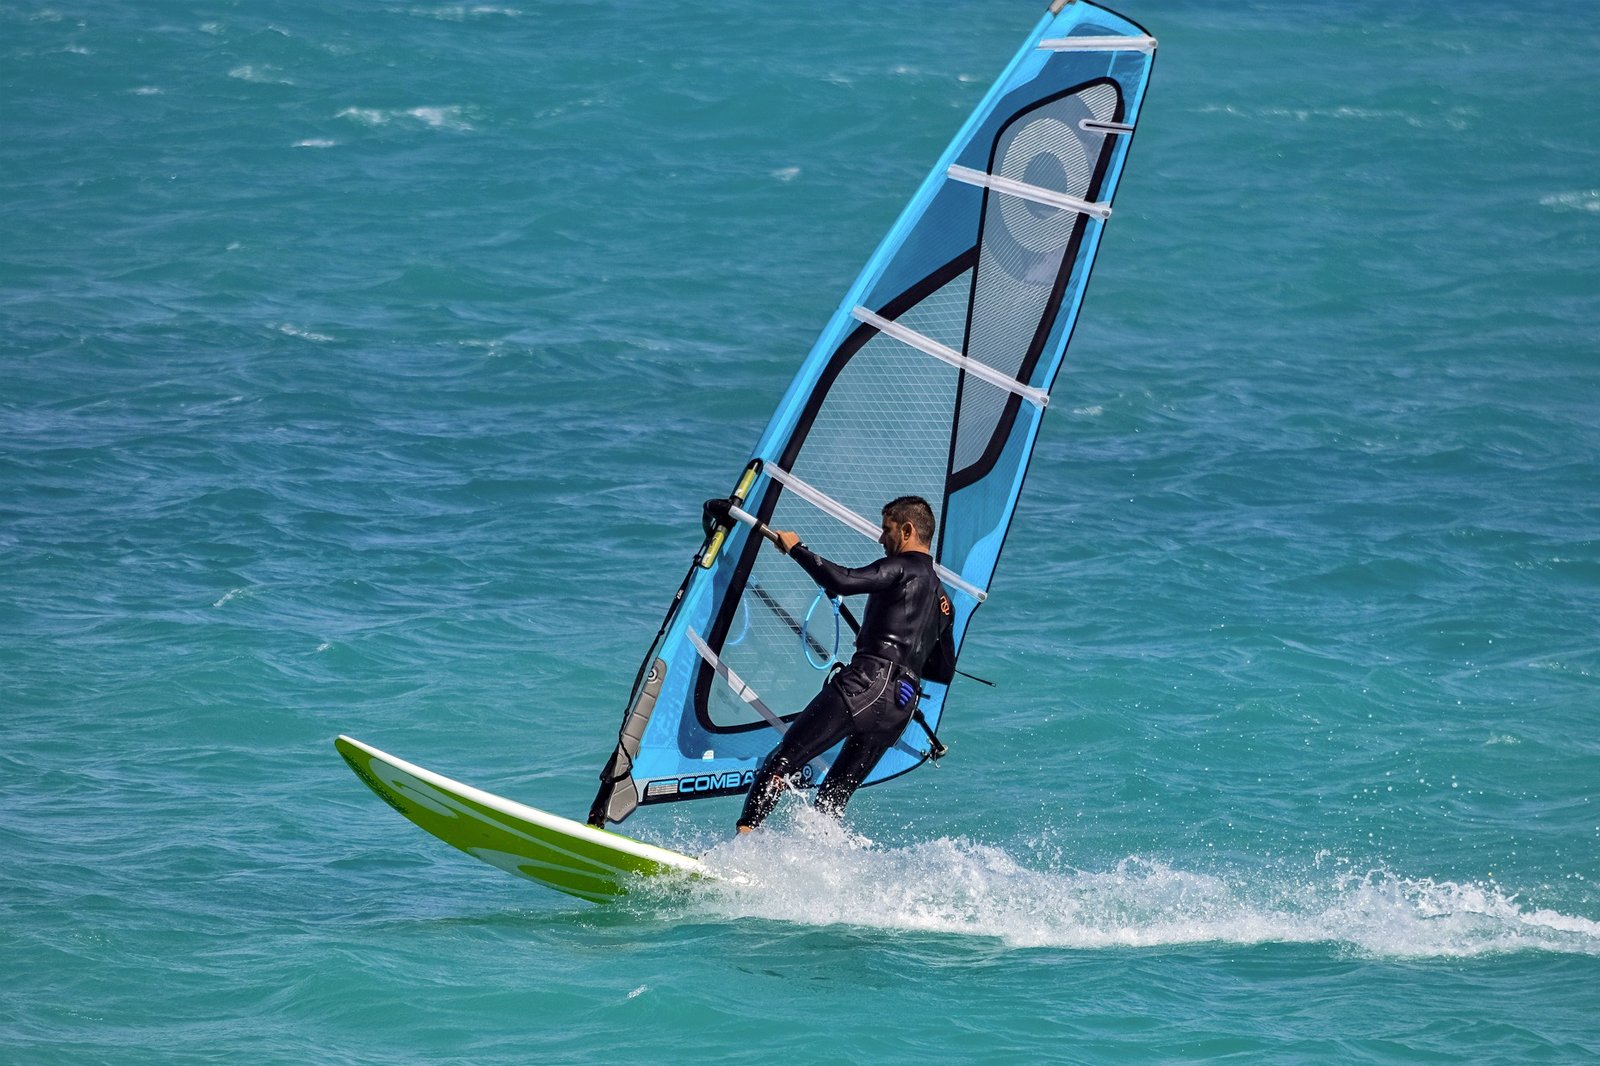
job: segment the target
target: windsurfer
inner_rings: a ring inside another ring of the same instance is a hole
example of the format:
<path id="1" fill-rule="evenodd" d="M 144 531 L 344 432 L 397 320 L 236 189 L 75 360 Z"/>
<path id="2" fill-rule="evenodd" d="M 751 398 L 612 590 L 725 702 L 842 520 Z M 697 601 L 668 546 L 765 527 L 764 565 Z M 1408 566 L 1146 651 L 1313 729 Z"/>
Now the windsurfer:
<path id="1" fill-rule="evenodd" d="M 792 724 L 757 773 L 738 822 L 739 832 L 751 831 L 771 813 L 792 775 L 842 739 L 846 741 L 818 791 L 817 808 L 838 817 L 858 786 L 902 732 L 915 711 L 922 677 L 948 682 L 954 669 L 950 602 L 942 591 L 930 550 L 936 521 L 929 503 L 919 496 L 904 496 L 887 503 L 882 510 L 882 544 L 886 557 L 865 567 L 847 568 L 813 553 L 793 531 L 772 531 L 773 541 L 832 596 L 869 594 L 852 660 L 833 675 Z"/>

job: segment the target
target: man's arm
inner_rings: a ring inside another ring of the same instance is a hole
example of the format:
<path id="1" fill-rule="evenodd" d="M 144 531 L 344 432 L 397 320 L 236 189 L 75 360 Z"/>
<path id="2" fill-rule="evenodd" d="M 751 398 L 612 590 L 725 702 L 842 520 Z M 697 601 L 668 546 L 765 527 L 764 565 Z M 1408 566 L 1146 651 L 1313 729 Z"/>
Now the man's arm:
<path id="1" fill-rule="evenodd" d="M 832 595 L 854 595 L 879 591 L 892 587 L 897 578 L 896 568 L 887 566 L 891 559 L 880 559 L 865 567 L 851 568 L 841 566 L 816 554 L 800 543 L 798 535 L 791 531 L 775 531 L 775 543 L 820 585 Z"/>

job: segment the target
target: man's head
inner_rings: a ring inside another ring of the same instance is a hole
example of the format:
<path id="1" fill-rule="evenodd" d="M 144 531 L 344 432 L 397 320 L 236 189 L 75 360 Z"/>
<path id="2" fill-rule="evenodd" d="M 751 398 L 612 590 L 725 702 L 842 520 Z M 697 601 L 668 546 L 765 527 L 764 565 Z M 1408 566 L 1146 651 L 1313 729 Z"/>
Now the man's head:
<path id="1" fill-rule="evenodd" d="M 930 552 L 935 528 L 935 518 L 929 503 L 920 496 L 902 496 L 887 503 L 882 510 L 882 535 L 879 540 L 888 556 L 911 551 Z"/>

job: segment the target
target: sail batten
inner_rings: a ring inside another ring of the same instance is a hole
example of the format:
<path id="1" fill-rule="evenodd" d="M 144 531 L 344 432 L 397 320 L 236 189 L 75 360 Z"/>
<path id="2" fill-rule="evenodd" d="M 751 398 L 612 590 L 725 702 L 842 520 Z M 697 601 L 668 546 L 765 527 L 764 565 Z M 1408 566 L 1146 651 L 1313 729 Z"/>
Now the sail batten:
<path id="1" fill-rule="evenodd" d="M 1108 204 L 1093 203 L 1037 186 L 998 175 L 984 173 L 967 167 L 952 165 L 948 172 L 950 177 L 956 180 L 990 189 L 1044 205 L 1091 216 L 1101 220 L 1108 219 L 1112 213 Z"/>
<path id="2" fill-rule="evenodd" d="M 787 731 L 789 725 L 767 706 L 758 693 L 724 663 L 692 627 L 685 630 L 685 635 L 698 654 L 728 685 L 735 695 L 755 709 L 767 723 L 781 735 Z"/>
<path id="3" fill-rule="evenodd" d="M 1114 134 L 1125 134 L 1132 133 L 1134 129 L 1133 125 L 1126 123 L 1096 121 L 1085 118 L 1078 121 L 1079 128 L 1087 132 L 1096 132 Z"/>
<path id="4" fill-rule="evenodd" d="M 951 347 L 898 323 L 885 319 L 865 308 L 855 307 L 852 313 L 857 319 L 887 335 L 920 351 L 1017 395 L 1042 408 L 1048 405 L 1048 392 L 1024 384 L 993 368 L 960 354 Z"/>
<path id="5" fill-rule="evenodd" d="M 734 485 L 730 524 L 711 529 L 641 670 L 590 821 L 621 821 L 639 804 L 739 795 L 776 739 L 774 722 L 791 721 L 817 692 L 829 664 L 841 656 L 838 608 L 804 572 L 756 532 L 758 525 L 794 530 L 818 554 L 854 567 L 874 557 L 882 505 L 903 494 L 924 496 L 937 513 L 936 564 L 952 599 L 958 655 L 977 608 L 987 601 L 1047 403 L 1071 337 L 1144 97 L 1156 42 L 1140 26 L 1085 0 L 1044 15 L 928 174 L 852 286 L 804 360 Z M 865 780 L 870 785 L 910 772 L 928 756 L 925 748 L 904 736 Z M 920 707 L 930 729 L 939 729 L 949 686 L 926 681 Z M 827 772 L 821 760 L 805 771 L 813 785 Z"/>
<path id="6" fill-rule="evenodd" d="M 1037 47 L 1042 50 L 1055 51 L 1136 51 L 1152 55 L 1158 43 L 1155 38 L 1146 35 L 1137 37 L 1095 36 L 1075 36 L 1042 40 Z"/>

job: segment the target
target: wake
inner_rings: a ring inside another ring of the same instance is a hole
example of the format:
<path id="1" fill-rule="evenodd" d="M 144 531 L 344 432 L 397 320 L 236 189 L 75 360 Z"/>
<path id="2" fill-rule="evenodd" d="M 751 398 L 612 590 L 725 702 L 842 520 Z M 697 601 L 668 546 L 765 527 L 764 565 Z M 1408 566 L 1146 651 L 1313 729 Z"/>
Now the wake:
<path id="1" fill-rule="evenodd" d="M 1039 869 L 1022 865 L 1002 849 L 958 837 L 899 846 L 881 845 L 851 833 L 830 820 L 801 809 L 792 824 L 717 844 L 702 859 L 725 880 L 681 891 L 645 886 L 642 897 L 695 918 L 750 919 L 987 937 L 1015 947 L 1142 948 L 1211 943 L 1243 945 L 1324 943 L 1387 958 L 1458 957 L 1529 951 L 1600 955 L 1600 922 L 1527 905 L 1495 885 L 1402 876 L 1385 869 L 1325 868 L 1319 856 L 1303 869 L 1205 873 L 1182 870 L 1159 861 L 1130 856 L 1103 870 Z"/>

